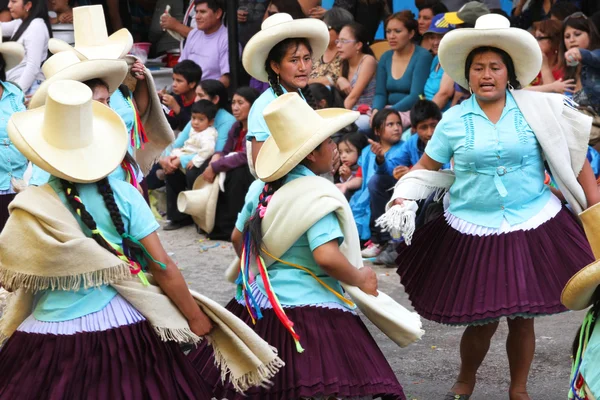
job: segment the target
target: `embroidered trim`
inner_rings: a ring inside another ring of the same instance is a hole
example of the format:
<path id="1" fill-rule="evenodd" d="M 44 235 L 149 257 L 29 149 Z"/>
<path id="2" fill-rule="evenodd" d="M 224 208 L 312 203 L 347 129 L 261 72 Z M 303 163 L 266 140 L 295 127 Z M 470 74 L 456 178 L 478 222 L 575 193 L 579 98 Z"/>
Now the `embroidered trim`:
<path id="1" fill-rule="evenodd" d="M 472 115 L 466 115 L 462 117 L 464 123 L 466 136 L 465 134 L 465 148 L 468 150 L 473 150 L 474 148 L 474 124 Z"/>

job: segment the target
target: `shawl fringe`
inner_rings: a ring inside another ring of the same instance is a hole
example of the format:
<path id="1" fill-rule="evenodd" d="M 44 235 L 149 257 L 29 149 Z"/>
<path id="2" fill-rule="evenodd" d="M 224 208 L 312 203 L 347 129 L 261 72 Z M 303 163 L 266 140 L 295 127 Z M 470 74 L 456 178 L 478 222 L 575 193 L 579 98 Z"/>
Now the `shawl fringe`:
<path id="1" fill-rule="evenodd" d="M 187 343 L 195 345 L 202 341 L 203 338 L 193 333 L 189 328 L 177 329 L 162 327 L 157 326 L 153 325 L 154 330 L 161 340 L 161 341 L 166 342 L 173 341 L 179 343 Z"/>

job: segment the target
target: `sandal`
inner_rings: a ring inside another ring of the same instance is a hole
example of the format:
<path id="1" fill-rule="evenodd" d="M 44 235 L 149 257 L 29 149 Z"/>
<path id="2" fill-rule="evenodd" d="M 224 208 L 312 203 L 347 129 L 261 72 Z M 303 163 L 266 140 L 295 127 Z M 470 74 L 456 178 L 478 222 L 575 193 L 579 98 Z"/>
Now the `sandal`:
<path id="1" fill-rule="evenodd" d="M 471 396 L 472 395 L 464 394 L 460 395 L 452 392 L 450 392 L 445 395 L 444 400 L 468 400 Z"/>

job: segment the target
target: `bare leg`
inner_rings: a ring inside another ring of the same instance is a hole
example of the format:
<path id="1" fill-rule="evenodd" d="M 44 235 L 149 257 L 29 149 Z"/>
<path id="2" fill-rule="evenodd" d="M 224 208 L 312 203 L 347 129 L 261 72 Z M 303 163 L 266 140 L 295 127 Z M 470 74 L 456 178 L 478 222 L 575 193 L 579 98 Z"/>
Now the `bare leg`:
<path id="1" fill-rule="evenodd" d="M 489 349 L 491 340 L 498 327 L 499 322 L 492 323 L 480 326 L 468 326 L 462 336 L 460 347 L 461 364 L 460 371 L 457 380 L 452 389 L 455 394 L 472 394 L 475 386 L 477 370 L 483 361 Z"/>
<path id="2" fill-rule="evenodd" d="M 527 383 L 530 367 L 533 360 L 535 349 L 535 342 L 534 319 L 517 318 L 513 319 L 508 319 L 509 332 L 506 344 L 508 358 L 510 369 L 511 382 L 509 394 L 511 400 L 528 400 L 530 398 L 527 392 Z"/>

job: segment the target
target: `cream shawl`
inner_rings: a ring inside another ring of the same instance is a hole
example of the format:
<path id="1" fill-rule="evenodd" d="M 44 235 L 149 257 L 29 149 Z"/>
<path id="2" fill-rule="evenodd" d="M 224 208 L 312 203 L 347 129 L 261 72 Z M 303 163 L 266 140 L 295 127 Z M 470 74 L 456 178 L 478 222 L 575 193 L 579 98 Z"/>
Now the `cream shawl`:
<path id="1" fill-rule="evenodd" d="M 151 285 L 143 286 L 139 280 L 130 274 L 128 265 L 101 247 L 92 239 L 85 236 L 76 220 L 49 185 L 30 187 L 18 195 L 9 207 L 11 215 L 0 236 L 0 281 L 5 288 L 15 292 L 10 297 L 3 317 L 0 321 L 0 338 L 5 341 L 31 312 L 34 292 L 47 289 L 74 290 L 108 284 L 112 286 L 146 318 L 163 341 L 171 340 L 188 343 L 197 343 L 202 339 L 192 332 L 185 318 L 149 275 Z M 197 293 L 192 292 L 194 299 L 213 322 L 214 329 L 207 337 L 213 348 L 217 365 L 221 368 L 223 379 L 228 375 L 236 390 L 243 391 L 252 386 L 267 384 L 269 380 L 284 364 L 277 356 L 276 351 L 263 340 L 248 326 L 220 305 Z"/>
<path id="2" fill-rule="evenodd" d="M 345 238 L 339 249 L 355 268 L 362 268 L 363 265 L 357 228 L 347 201 L 341 192 L 327 179 L 320 177 L 302 177 L 287 183 L 277 190 L 270 201 L 262 221 L 263 243 L 266 250 L 275 257 L 280 258 L 312 225 L 331 212 L 335 212 Z M 419 315 L 406 309 L 381 291 L 377 297 L 366 294 L 359 288 L 342 283 L 343 287 L 366 317 L 391 339 L 403 348 L 421 338 L 424 333 Z M 236 277 L 239 266 L 239 259 L 226 274 L 230 281 Z M 275 261 L 264 254 L 265 264 L 270 265 Z"/>

